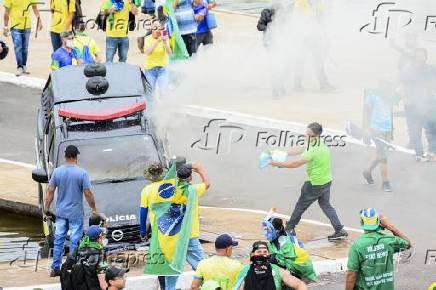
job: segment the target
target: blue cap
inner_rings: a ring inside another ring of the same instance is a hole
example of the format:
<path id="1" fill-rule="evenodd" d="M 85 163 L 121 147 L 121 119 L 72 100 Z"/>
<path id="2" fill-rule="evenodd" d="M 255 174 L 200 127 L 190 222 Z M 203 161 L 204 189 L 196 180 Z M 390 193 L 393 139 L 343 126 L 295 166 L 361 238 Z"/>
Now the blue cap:
<path id="1" fill-rule="evenodd" d="M 238 242 L 231 237 L 231 236 L 227 234 L 223 234 L 219 236 L 218 236 L 215 241 L 215 248 L 218 249 L 225 249 L 231 246 L 238 246 Z"/>
<path id="2" fill-rule="evenodd" d="M 99 238 L 102 234 L 103 232 L 102 228 L 98 225 L 93 225 L 89 227 L 86 233 L 86 234 L 90 239 L 95 240 Z"/>

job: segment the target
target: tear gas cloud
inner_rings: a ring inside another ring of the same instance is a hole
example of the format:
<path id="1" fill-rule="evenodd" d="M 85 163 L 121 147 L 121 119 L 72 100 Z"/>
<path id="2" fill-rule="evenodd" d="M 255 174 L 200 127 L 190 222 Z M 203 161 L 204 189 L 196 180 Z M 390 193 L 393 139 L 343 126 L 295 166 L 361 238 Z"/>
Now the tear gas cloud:
<path id="1" fill-rule="evenodd" d="M 343 110 L 352 110 L 360 113 L 362 109 L 362 97 L 364 89 L 376 85 L 379 79 L 388 76 L 395 82 L 398 75 L 398 62 L 400 53 L 396 47 L 402 48 L 410 35 L 417 38 L 416 46 L 427 48 L 429 52 L 429 63 L 433 63 L 431 52 L 435 45 L 435 24 L 428 23 L 427 31 L 425 27 L 428 16 L 436 13 L 436 3 L 428 0 L 404 0 L 396 1 L 395 5 L 382 5 L 373 17 L 373 11 L 384 1 L 339 0 L 319 1 L 319 8 L 308 12 L 293 11 L 288 1 L 278 1 L 270 4 L 279 7 L 266 35 L 256 30 L 257 19 L 246 18 L 254 24 L 247 27 L 246 35 L 240 35 L 230 38 L 225 34 L 232 34 L 232 25 L 218 27 L 215 32 L 215 43 L 208 47 L 201 46 L 197 54 L 190 60 L 171 65 L 171 90 L 161 103 L 168 109 L 168 104 L 177 109 L 179 105 L 196 104 L 226 107 L 236 102 L 244 104 L 248 107 L 255 106 L 257 101 L 272 100 L 272 91 L 275 86 L 282 85 L 286 91 L 285 98 L 301 98 L 301 94 L 311 95 L 311 107 L 325 113 L 321 99 L 330 98 L 335 102 L 332 114 L 339 113 Z M 324 67 L 328 82 L 338 89 L 335 94 L 320 94 L 317 67 L 321 63 Z M 294 90 L 297 75 L 301 75 L 304 92 Z M 161 113 L 157 117 L 161 124 L 167 124 Z M 319 116 L 314 115 L 309 117 L 324 122 Z M 279 107 L 281 111 L 286 111 L 287 107 Z"/>

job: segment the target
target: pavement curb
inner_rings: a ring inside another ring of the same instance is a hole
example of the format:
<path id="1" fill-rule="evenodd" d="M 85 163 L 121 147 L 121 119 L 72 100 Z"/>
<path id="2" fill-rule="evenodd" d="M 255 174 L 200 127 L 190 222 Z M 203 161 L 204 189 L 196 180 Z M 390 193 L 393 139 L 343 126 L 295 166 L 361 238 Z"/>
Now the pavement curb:
<path id="1" fill-rule="evenodd" d="M 41 218 L 42 214 L 40 208 L 37 206 L 21 202 L 8 200 L 1 198 L 0 199 L 0 209 L 3 210 L 14 213 L 19 214 L 36 217 L 37 218 Z"/>

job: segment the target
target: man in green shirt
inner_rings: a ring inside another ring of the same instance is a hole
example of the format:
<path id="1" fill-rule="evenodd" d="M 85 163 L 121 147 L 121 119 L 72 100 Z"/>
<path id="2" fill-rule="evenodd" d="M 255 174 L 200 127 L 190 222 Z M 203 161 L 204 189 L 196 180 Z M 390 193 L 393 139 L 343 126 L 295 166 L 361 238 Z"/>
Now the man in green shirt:
<path id="1" fill-rule="evenodd" d="M 291 235 L 295 236 L 295 227 L 299 222 L 303 214 L 313 202 L 318 201 L 319 205 L 325 214 L 329 219 L 335 231 L 336 232 L 327 238 L 332 241 L 346 238 L 348 235 L 340 221 L 335 210 L 330 203 L 330 190 L 332 182 L 331 165 L 331 160 L 330 151 L 322 139 L 322 133 L 323 129 L 321 124 L 315 122 L 308 125 L 307 129 L 305 146 L 298 147 L 289 152 L 290 155 L 300 155 L 300 158 L 283 162 L 272 161 L 270 166 L 281 168 L 297 168 L 306 164 L 307 170 L 307 180 L 303 185 L 301 189 L 301 194 L 296 204 L 290 219 L 286 225 L 286 231 Z"/>
<path id="2" fill-rule="evenodd" d="M 367 208 L 360 211 L 361 225 L 365 232 L 358 239 L 354 241 L 350 249 L 348 259 L 346 285 L 346 290 L 394 290 L 394 277 L 393 254 L 411 248 L 411 240 L 407 237 L 385 218 L 377 213 L 374 208 Z M 393 235 L 386 234 L 380 231 L 384 229 L 391 231 Z"/>

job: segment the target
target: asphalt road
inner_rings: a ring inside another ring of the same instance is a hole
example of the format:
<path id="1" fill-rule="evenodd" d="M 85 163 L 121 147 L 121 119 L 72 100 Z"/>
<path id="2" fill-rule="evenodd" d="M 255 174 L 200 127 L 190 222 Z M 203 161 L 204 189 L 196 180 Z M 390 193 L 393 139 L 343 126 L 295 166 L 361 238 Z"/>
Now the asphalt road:
<path id="1" fill-rule="evenodd" d="M 203 164 L 211 178 L 212 188 L 200 203 L 204 205 L 258 209 L 265 210 L 275 207 L 282 213 L 290 212 L 299 195 L 299 190 L 305 176 L 304 169 L 258 169 L 257 162 L 259 154 L 266 146 L 261 139 L 256 146 L 258 136 L 263 137 L 279 134 L 280 130 L 265 128 L 258 128 L 241 124 L 229 123 L 225 120 L 212 122 L 206 130 L 209 139 L 206 145 L 204 127 L 208 125 L 209 120 L 190 116 L 165 116 L 164 120 L 170 120 L 167 130 L 171 146 L 171 153 L 177 155 L 185 155 L 189 161 L 194 161 Z M 436 178 L 436 163 L 420 164 L 415 162 L 412 156 L 397 152 L 391 152 L 389 161 L 390 173 L 394 189 L 394 193 L 385 193 L 380 190 L 380 184 L 369 186 L 365 184 L 360 174 L 371 154 L 371 149 L 347 143 L 345 146 L 332 148 L 334 181 L 332 191 L 332 203 L 336 208 L 343 223 L 348 226 L 359 228 L 358 211 L 364 207 L 375 207 L 394 222 L 397 226 L 411 237 L 416 247 L 415 255 L 410 263 L 397 265 L 396 289 L 413 290 L 426 289 L 431 282 L 436 281 L 435 262 L 430 265 L 425 265 L 426 250 L 436 249 L 436 220 L 434 216 L 436 205 L 436 189 L 432 181 Z M 33 148 L 35 132 L 35 116 L 39 101 L 39 91 L 0 83 L 0 158 L 33 163 L 35 158 Z M 310 288 L 316 289 L 335 290 L 344 289 L 344 275 L 335 274 L 324 278 L 321 283 Z M 303 217 L 324 222 L 329 222 L 315 203 Z"/>

